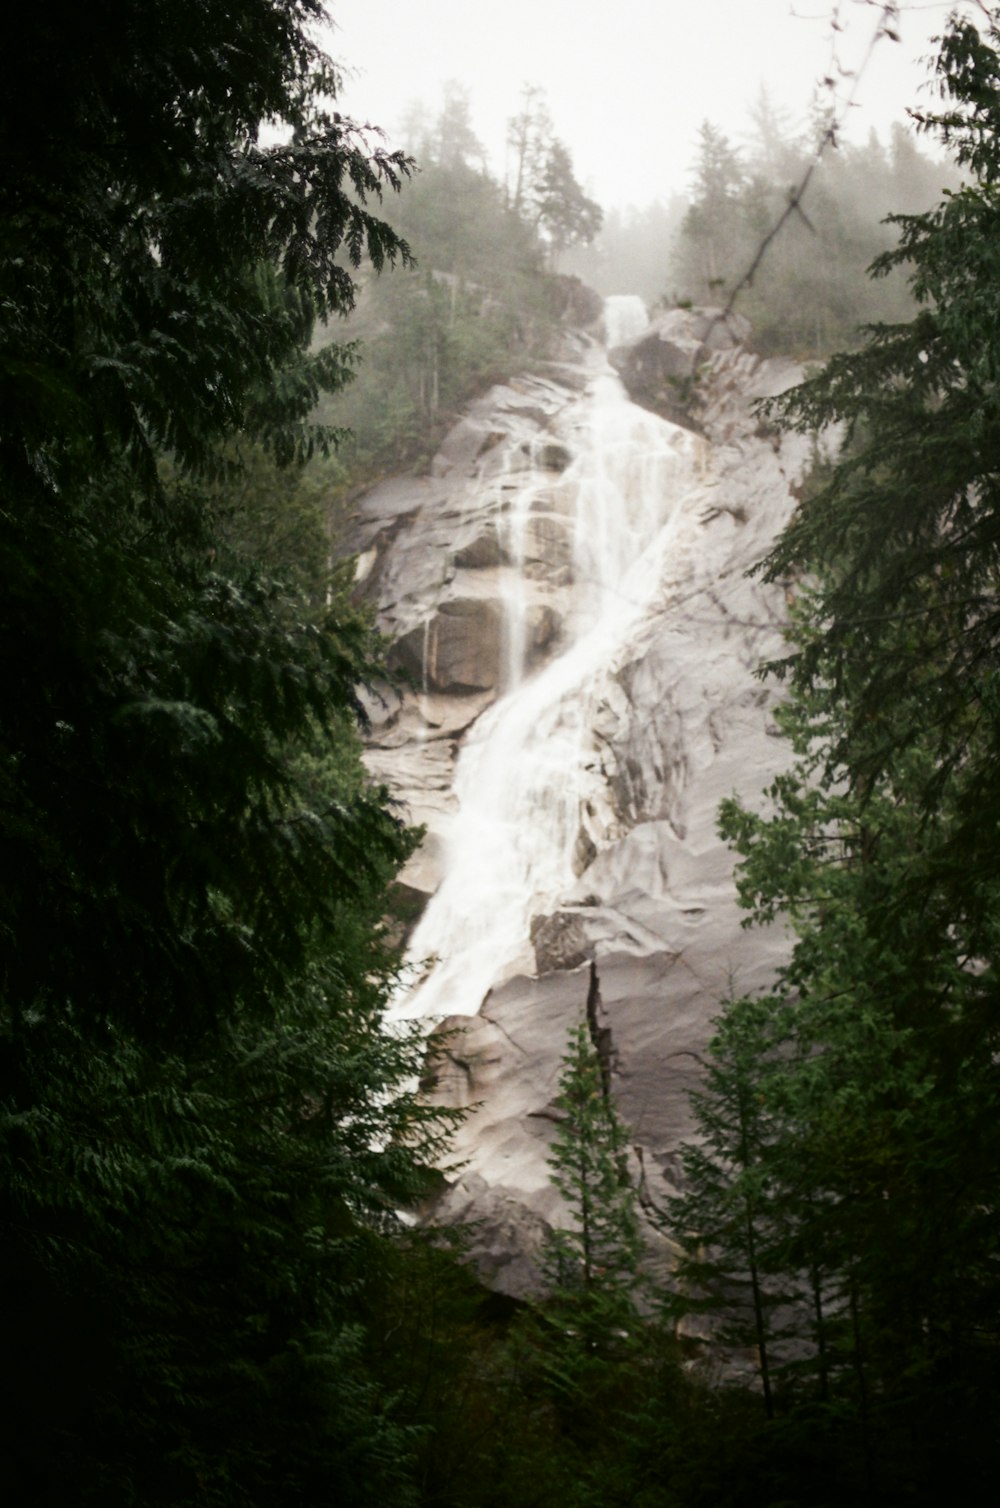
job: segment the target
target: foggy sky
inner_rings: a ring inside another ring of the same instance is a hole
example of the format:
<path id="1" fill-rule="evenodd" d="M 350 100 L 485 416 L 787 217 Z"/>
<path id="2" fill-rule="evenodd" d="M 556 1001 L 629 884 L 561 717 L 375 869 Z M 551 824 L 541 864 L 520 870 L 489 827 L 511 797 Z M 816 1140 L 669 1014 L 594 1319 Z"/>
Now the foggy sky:
<path id="1" fill-rule="evenodd" d="M 707 117 L 737 144 L 748 127 L 748 111 L 763 84 L 794 126 L 805 121 L 816 83 L 831 72 L 831 44 L 837 42 L 841 67 L 856 71 L 869 49 L 882 7 L 873 0 L 838 0 L 843 32 L 835 35 L 829 21 L 838 8 L 837 0 L 328 0 L 336 29 L 325 45 L 351 71 L 339 104 L 345 112 L 383 127 L 391 138 L 409 103 L 419 98 L 436 111 L 444 82 L 454 78 L 469 88 L 476 131 L 489 153 L 491 170 L 502 175 L 505 121 L 515 112 L 522 83 L 545 88 L 556 132 L 572 151 L 576 175 L 604 207 L 642 204 L 687 187 L 699 123 Z M 862 75 L 850 119 L 849 139 L 863 141 L 873 126 L 885 137 L 893 120 L 903 120 L 906 106 L 932 103 L 922 85 L 930 71 L 917 60 L 933 52 L 929 39 L 941 30 L 951 6 L 948 0 L 904 0 L 900 22 L 901 43 L 879 40 Z M 854 80 L 839 76 L 839 99 L 845 99 Z"/>

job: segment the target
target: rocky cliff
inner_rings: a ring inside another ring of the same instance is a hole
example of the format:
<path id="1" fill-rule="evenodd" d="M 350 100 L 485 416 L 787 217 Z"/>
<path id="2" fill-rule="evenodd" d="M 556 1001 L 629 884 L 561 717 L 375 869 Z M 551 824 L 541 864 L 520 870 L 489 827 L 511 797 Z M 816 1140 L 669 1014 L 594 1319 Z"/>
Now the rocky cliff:
<path id="1" fill-rule="evenodd" d="M 767 434 L 751 414 L 752 400 L 798 380 L 791 364 L 759 360 L 735 343 L 738 332 L 681 310 L 648 327 L 636 300 L 609 300 L 604 343 L 588 332 L 569 337 L 564 359 L 489 392 L 453 427 L 427 476 L 393 478 L 362 499 L 349 545 L 412 690 L 373 701 L 369 764 L 428 835 L 400 882 L 418 921 L 412 937 L 413 988 L 399 1008 L 433 1022 L 432 1092 L 471 1109 L 455 1148 L 464 1165 L 438 1202 L 441 1216 L 478 1221 L 472 1249 L 487 1280 L 512 1293 L 527 1291 L 535 1280 L 531 1257 L 546 1223 L 561 1217 L 545 1168 L 560 1059 L 596 972 L 601 1037 L 620 1110 L 631 1128 L 642 1194 L 655 1200 L 673 1185 L 677 1144 L 690 1127 L 686 1098 L 721 997 L 766 985 L 786 944 L 780 932 L 744 932 L 735 899 L 731 856 L 715 833 L 718 802 L 734 790 L 753 800 L 788 758 L 772 723 L 772 694 L 753 676 L 756 665 L 780 648 L 785 594 L 745 577 L 787 518 L 805 458 L 804 441 Z M 697 371 L 697 414 L 681 427 L 660 415 L 692 400 L 689 380 Z M 631 402 L 608 360 L 608 351 L 643 405 Z"/>

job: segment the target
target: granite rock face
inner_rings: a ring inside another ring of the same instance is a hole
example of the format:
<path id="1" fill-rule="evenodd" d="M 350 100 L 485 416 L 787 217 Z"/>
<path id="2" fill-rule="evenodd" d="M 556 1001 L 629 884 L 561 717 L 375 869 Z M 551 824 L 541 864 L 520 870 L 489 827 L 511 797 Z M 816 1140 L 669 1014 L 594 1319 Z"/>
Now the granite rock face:
<path id="1" fill-rule="evenodd" d="M 692 390 L 696 373 L 717 352 L 734 350 L 749 338 L 750 330 L 747 320 L 734 313 L 723 316 L 719 310 L 674 308 L 658 315 L 639 338 L 625 346 L 611 351 L 610 360 L 618 372 L 629 395 L 634 401 L 680 425 L 701 427 L 692 416 Z"/>
<path id="2" fill-rule="evenodd" d="M 762 434 L 749 406 L 754 397 L 781 390 L 799 377 L 791 364 L 759 360 L 735 345 L 701 352 L 699 437 L 629 404 L 595 342 L 581 335 L 569 361 L 492 390 L 452 429 L 427 478 L 395 478 L 363 498 L 350 545 L 413 689 L 375 704 L 367 763 L 429 834 L 400 879 L 416 905 L 429 901 L 412 940 L 415 993 L 399 1009 L 426 1015 L 432 1025 L 427 1082 L 448 1103 L 475 1107 L 456 1137 L 455 1156 L 467 1166 L 452 1178 L 431 1215 L 477 1222 L 472 1253 L 486 1279 L 507 1293 L 524 1294 L 538 1282 L 532 1259 L 547 1225 L 564 1216 L 546 1168 L 560 1065 L 568 1031 L 581 1018 L 593 963 L 600 983 L 600 1026 L 610 1032 L 614 1093 L 634 1138 L 636 1179 L 654 1202 L 675 1185 L 678 1143 L 691 1130 L 687 1100 L 722 997 L 767 985 L 788 944 L 781 930 L 744 932 L 735 898 L 732 856 L 716 835 L 717 804 L 734 791 L 753 801 L 790 758 L 772 723 L 773 694 L 753 676 L 759 661 L 780 650 L 785 593 L 745 576 L 787 519 L 806 456 L 804 442 Z M 631 346 L 662 340 L 660 323 Z"/>

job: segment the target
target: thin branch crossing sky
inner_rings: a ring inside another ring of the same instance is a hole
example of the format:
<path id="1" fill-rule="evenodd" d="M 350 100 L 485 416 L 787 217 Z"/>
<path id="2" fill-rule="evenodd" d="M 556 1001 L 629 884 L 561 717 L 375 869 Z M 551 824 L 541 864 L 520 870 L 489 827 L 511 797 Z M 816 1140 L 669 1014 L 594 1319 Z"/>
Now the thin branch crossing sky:
<path id="1" fill-rule="evenodd" d="M 500 5 L 464 0 L 329 0 L 336 28 L 328 47 L 350 70 L 342 108 L 393 133 L 414 99 L 438 109 L 446 81 L 457 80 L 469 90 L 473 120 L 494 172 L 502 175 L 506 119 L 515 112 L 523 83 L 539 84 L 546 92 L 556 132 L 570 146 L 577 175 L 604 207 L 646 203 L 684 189 L 690 172 L 699 124 L 709 118 L 737 144 L 749 128 L 750 110 L 763 85 L 791 127 L 804 125 L 819 81 L 833 77 L 840 99 L 848 97 L 856 70 L 872 50 L 849 115 L 849 139 L 863 142 L 873 127 L 886 140 L 892 121 L 904 119 L 906 105 L 929 105 L 927 58 L 952 6 L 947 0 L 901 0 L 896 42 L 884 36 L 870 48 L 885 7 L 874 0 L 504 0 Z M 974 14 L 978 7 L 970 0 L 961 7 Z"/>

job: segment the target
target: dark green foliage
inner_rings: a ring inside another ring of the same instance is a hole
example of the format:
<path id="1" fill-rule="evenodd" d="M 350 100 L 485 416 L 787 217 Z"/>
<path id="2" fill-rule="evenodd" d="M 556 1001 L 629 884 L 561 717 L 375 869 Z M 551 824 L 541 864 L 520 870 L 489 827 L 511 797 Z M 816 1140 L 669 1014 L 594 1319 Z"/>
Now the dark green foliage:
<path id="1" fill-rule="evenodd" d="M 321 97 L 337 85 L 331 67 L 306 38 L 303 23 L 321 12 L 314 0 L 260 1 L 229 11 L 199 3 L 135 5 L 132 0 L 108 0 L 100 18 L 81 13 L 58 25 L 23 23 L 22 67 L 9 70 L 3 86 L 2 287 L 4 316 L 0 347 L 0 395 L 6 416 L 2 456 L 8 474 L 42 487 L 60 484 L 68 466 L 91 467 L 121 449 L 133 474 L 149 487 L 154 450 L 165 446 L 184 466 L 213 466 L 220 439 L 248 428 L 283 460 L 323 440 L 304 425 L 320 390 L 342 382 L 346 356 L 334 347 L 317 357 L 303 353 L 313 318 L 350 308 L 354 288 L 343 258 L 357 266 L 363 253 L 378 267 L 407 251 L 364 202 L 398 183 L 407 166 L 398 154 L 369 153 L 353 127 L 325 110 Z M 54 102 L 42 132 L 29 131 L 35 82 L 44 73 Z M 296 127 L 287 146 L 260 147 L 258 127 L 275 116 Z"/>
<path id="2" fill-rule="evenodd" d="M 379 1251 L 364 1227 L 385 1218 L 385 1201 L 413 1189 L 402 1149 L 395 1170 L 372 1152 L 372 1133 L 391 1134 L 378 1100 L 400 1072 L 399 1057 L 378 1049 L 372 1021 L 346 1020 L 345 1003 L 319 978 L 300 993 L 273 1032 L 231 1029 L 224 1050 L 202 1056 L 143 1052 L 126 1033 L 109 1032 L 99 1050 L 73 1027 L 35 1032 L 17 1054 L 19 1090 L 4 1119 L 8 1182 L 4 1281 L 17 1297 L 4 1324 L 10 1362 L 19 1385 L 6 1413 L 9 1468 L 26 1501 L 281 1503 L 295 1489 L 321 1493 L 332 1479 L 344 1501 L 366 1501 L 373 1487 L 403 1493 L 408 1441 L 363 1359 L 363 1336 L 351 1318 Z"/>
<path id="3" fill-rule="evenodd" d="M 682 1147 L 683 1194 L 670 1199 L 663 1223 L 680 1247 L 670 1308 L 679 1316 L 709 1311 L 714 1317 L 713 1332 L 723 1345 L 754 1351 L 767 1417 L 773 1417 L 775 1352 L 795 1297 L 787 1276 L 776 1275 L 775 1248 L 781 1242 L 784 1211 L 772 1161 L 780 1131 L 767 1087 L 775 1071 L 775 1024 L 765 1002 L 743 1001 L 732 1004 L 717 1022 L 703 1089 L 692 1096 L 700 1139 Z"/>
<path id="4" fill-rule="evenodd" d="M 552 1292 L 551 1303 L 559 1324 L 577 1333 L 582 1350 L 613 1350 L 618 1338 L 638 1321 L 635 1299 L 639 1285 L 638 1266 L 642 1251 L 635 1190 L 628 1175 L 628 1136 L 610 1097 L 610 1088 L 587 1022 L 580 1022 L 569 1035 L 556 1103 L 564 1117 L 553 1139 L 549 1160 L 551 1181 L 566 1201 L 572 1224 L 551 1231 L 543 1253 L 543 1272 Z"/>
<path id="5" fill-rule="evenodd" d="M 793 917 L 797 941 L 775 997 L 738 1003 L 727 1012 L 728 1028 L 753 1011 L 770 1037 L 773 1049 L 749 1064 L 749 1087 L 770 1128 L 760 1161 L 768 1190 L 766 1238 L 757 1254 L 769 1282 L 780 1282 L 786 1319 L 799 1343 L 779 1355 L 781 1404 L 803 1419 L 811 1395 L 825 1419 L 835 1410 L 868 1490 L 915 1491 L 920 1477 L 947 1469 L 960 1434 L 970 1461 L 988 1459 L 996 1438 L 988 1417 L 996 1398 L 984 1380 L 995 1361 L 997 1323 L 995 1186 L 998 1170 L 996 1024 L 982 1018 L 979 997 L 984 982 L 942 894 L 913 893 L 913 880 L 925 863 L 924 843 L 947 813 L 922 814 L 919 793 L 929 765 L 910 749 L 881 780 L 856 793 L 816 772 L 823 749 L 819 694 L 804 705 L 793 693 L 785 722 L 813 751 L 771 789 L 772 816 L 755 817 L 730 802 L 723 811 L 723 828 L 745 855 L 740 881 L 745 901 L 761 921 L 784 909 Z M 739 1192 L 739 1177 L 723 1184 L 721 1200 Z"/>
<path id="6" fill-rule="evenodd" d="M 992 676 L 998 645 L 993 352 L 1000 271 L 994 252 L 1000 128 L 999 16 L 987 23 L 951 22 L 938 65 L 946 112 L 922 123 L 941 132 L 973 178 L 928 214 L 896 217 L 901 242 L 875 269 L 907 268 L 919 311 L 908 324 L 874 326 L 858 353 L 835 357 L 817 377 L 770 405 L 771 416 L 809 432 L 841 424 L 842 449 L 818 471 L 795 518 L 762 568 L 770 579 L 802 583 L 789 656 L 777 666 L 789 685 L 782 719 L 797 760 L 770 788 L 766 816 L 726 802 L 721 827 L 741 853 L 740 888 L 753 921 L 789 918 L 796 942 L 774 997 L 730 1006 L 723 1023 L 729 1035 L 756 1018 L 770 1043 L 744 1065 L 761 1170 L 765 1239 L 755 1252 L 766 1276 L 778 1281 L 801 1344 L 781 1370 L 777 1442 L 793 1456 L 810 1441 L 824 1459 L 839 1438 L 844 1453 L 827 1486 L 830 1501 L 933 1501 L 956 1470 L 986 1492 L 998 1465 L 996 1365 L 1000 1340 L 998 1177 L 1000 1173 L 1000 1019 L 997 1015 L 997 739 Z M 693 1153 L 692 1225 L 712 1240 L 712 1219 L 744 1192 L 746 1179 L 730 1140 L 728 1176 L 709 1184 L 701 1153 Z M 729 1056 L 713 1071 L 699 1108 L 708 1146 L 741 1078 Z"/>
<path id="7" fill-rule="evenodd" d="M 555 1312 L 539 1312 L 479 1287 L 460 1262 L 462 1245 L 454 1238 L 417 1233 L 397 1247 L 380 1300 L 373 1310 L 371 1355 L 380 1375 L 399 1398 L 398 1423 L 419 1431 L 415 1474 L 422 1503 L 467 1508 L 524 1508 L 559 1501 L 578 1508 L 640 1503 L 649 1508 L 681 1502 L 670 1486 L 675 1475 L 683 1475 L 687 1442 L 699 1427 L 700 1391 L 686 1386 L 671 1335 L 647 1321 L 629 1349 L 592 1357 L 587 1369 L 576 1368 L 576 1387 L 567 1391 L 554 1371 L 553 1356 L 560 1343 Z"/>
<path id="8" fill-rule="evenodd" d="M 333 442 L 310 418 L 318 392 L 343 383 L 351 356 L 337 347 L 309 354 L 313 318 L 351 307 L 353 266 L 407 259 L 406 247 L 365 205 L 407 172 L 404 159 L 374 150 L 323 102 L 337 80 L 302 28 L 320 12 L 310 0 L 254 0 L 245 6 L 112 0 L 96 8 L 21 16 L 17 67 L 5 70 L 0 117 L 5 166 L 0 192 L 1 705 L 0 1110 L 4 1327 L 13 1397 L 6 1412 L 8 1476 L 23 1504 L 167 1504 L 409 1501 L 414 1435 L 371 1365 L 363 1299 L 386 1259 L 395 1208 L 417 1198 L 446 1121 L 412 1096 L 420 1044 L 379 1030 L 396 962 L 381 933 L 385 889 L 413 842 L 360 766 L 357 685 L 377 666 L 378 642 L 327 571 L 323 517 L 306 485 L 274 469 Z M 262 148 L 259 129 L 273 117 L 291 124 L 287 145 Z M 33 99 L 43 77 L 52 99 L 41 123 Z"/>
<path id="9" fill-rule="evenodd" d="M 647 1311 L 648 1286 L 639 1269 L 644 1250 L 635 1191 L 628 1172 L 628 1135 L 611 1099 L 610 1066 L 594 1042 L 598 985 L 593 965 L 587 1015 L 569 1034 L 556 1103 L 563 1117 L 551 1144 L 550 1178 L 565 1200 L 570 1223 L 550 1231 L 543 1246 L 540 1267 L 548 1291 L 512 1338 L 525 1392 L 536 1395 L 549 1412 L 553 1457 L 571 1477 L 560 1490 L 572 1504 L 662 1503 L 669 1469 L 664 1463 L 678 1441 L 673 1410 L 684 1394 L 673 1337 Z"/>
<path id="10" fill-rule="evenodd" d="M 354 438 L 342 454 L 353 476 L 429 454 L 463 405 L 491 382 L 504 378 L 533 355 L 544 354 L 555 324 L 546 306 L 547 280 L 542 270 L 540 249 L 528 228 L 503 207 L 499 187 L 481 171 L 460 162 L 449 166 L 429 160 L 408 189 L 401 225 L 420 258 L 420 267 L 368 287 L 348 331 L 364 340 L 364 356 L 352 386 L 324 408 L 333 424 L 350 427 Z"/>
<path id="11" fill-rule="evenodd" d="M 807 507 L 800 512 L 765 566 L 771 578 L 827 567 L 809 611 L 810 630 L 794 661 L 795 684 L 808 693 L 824 691 L 830 703 L 827 764 L 845 771 L 858 795 L 901 778 L 921 814 L 919 853 L 909 867 L 907 893 L 918 894 L 938 929 L 953 928 L 966 959 L 993 959 L 996 873 L 989 833 L 995 804 L 995 663 L 998 625 L 992 607 L 998 566 L 993 377 L 995 336 L 997 192 L 986 146 L 997 152 L 996 28 L 954 27 L 943 49 L 940 68 L 948 109 L 942 128 L 961 162 L 978 176 L 927 215 L 900 218 L 901 244 L 880 266 L 908 265 L 920 312 L 909 325 L 874 327 L 862 352 L 835 361 L 780 406 L 785 421 L 804 428 L 839 420 L 847 427 L 848 447 Z M 991 1012 L 991 969 L 976 969 L 964 987 Z"/>

